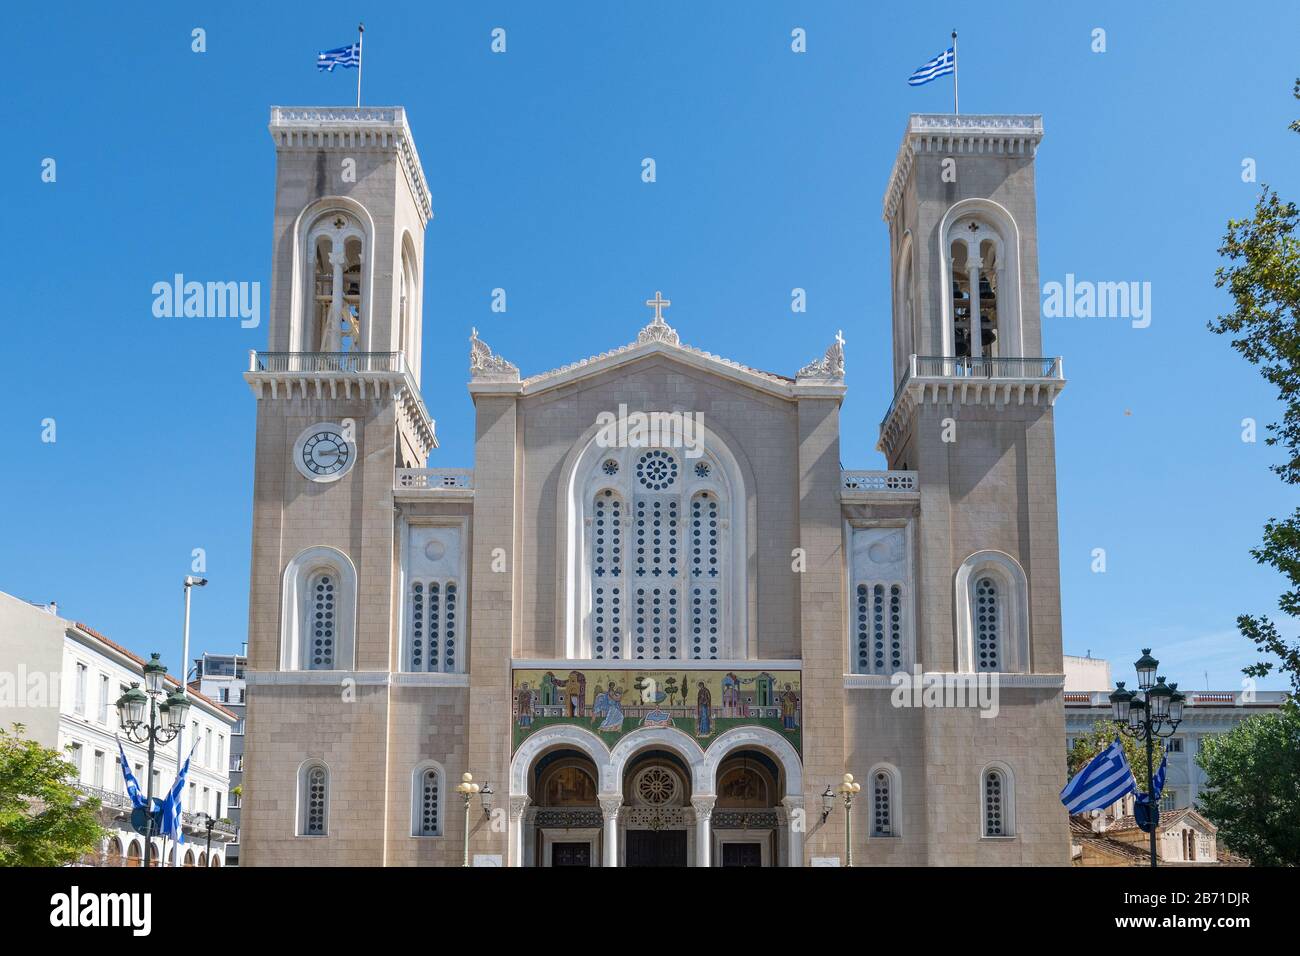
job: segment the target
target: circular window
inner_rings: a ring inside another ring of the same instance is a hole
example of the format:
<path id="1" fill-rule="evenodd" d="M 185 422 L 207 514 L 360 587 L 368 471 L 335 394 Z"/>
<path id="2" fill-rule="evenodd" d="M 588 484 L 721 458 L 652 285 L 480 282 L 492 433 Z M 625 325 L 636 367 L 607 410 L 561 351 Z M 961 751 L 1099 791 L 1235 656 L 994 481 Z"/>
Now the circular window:
<path id="1" fill-rule="evenodd" d="M 694 468 L 695 475 L 700 479 L 708 478 L 711 473 L 711 468 L 708 462 L 698 462 Z"/>
<path id="2" fill-rule="evenodd" d="M 654 491 L 664 490 L 671 486 L 677 478 L 679 469 L 676 459 L 668 452 L 658 449 L 645 452 L 637 462 L 636 475 L 639 482 L 645 487 Z"/>
<path id="3" fill-rule="evenodd" d="M 605 475 L 609 476 L 613 476 L 617 474 L 619 470 L 618 462 L 615 459 L 611 458 L 605 460 L 602 464 L 602 470 Z"/>
<path id="4" fill-rule="evenodd" d="M 652 806 L 664 806 L 680 802 L 681 788 L 680 781 L 676 774 L 662 766 L 651 766 L 639 772 L 633 783 L 633 791 L 641 804 Z"/>

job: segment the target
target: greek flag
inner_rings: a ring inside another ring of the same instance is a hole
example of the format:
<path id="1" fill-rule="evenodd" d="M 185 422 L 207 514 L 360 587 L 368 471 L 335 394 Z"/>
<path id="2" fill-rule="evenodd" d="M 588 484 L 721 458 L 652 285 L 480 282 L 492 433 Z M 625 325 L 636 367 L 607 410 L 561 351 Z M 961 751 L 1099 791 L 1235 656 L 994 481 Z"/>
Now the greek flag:
<path id="1" fill-rule="evenodd" d="M 928 61 L 912 73 L 907 82 L 912 86 L 921 86 L 942 76 L 954 73 L 955 69 L 955 53 L 954 48 L 950 47 L 942 53 Z"/>
<path id="2" fill-rule="evenodd" d="M 181 825 L 182 817 L 182 796 L 185 782 L 194 750 L 197 745 L 196 741 L 179 772 L 171 789 L 162 804 L 162 825 L 161 832 L 164 837 L 168 837 L 179 843 L 185 842 Z"/>
<path id="3" fill-rule="evenodd" d="M 1161 763 L 1154 776 L 1152 783 L 1152 794 L 1136 793 L 1136 800 L 1141 803 L 1147 803 L 1154 802 L 1158 804 L 1161 797 L 1166 776 L 1167 764 L 1167 753 L 1162 755 Z"/>
<path id="4" fill-rule="evenodd" d="M 120 763 L 125 783 L 126 791 L 134 807 L 143 807 L 146 801 L 140 790 L 138 782 L 132 772 L 121 743 L 118 738 L 120 759 Z"/>
<path id="5" fill-rule="evenodd" d="M 1113 743 L 1089 762 L 1063 789 L 1060 796 L 1069 813 L 1074 814 L 1110 806 L 1123 796 L 1136 790 L 1136 782 L 1125 756 L 1120 740 L 1116 738 Z"/>
<path id="6" fill-rule="evenodd" d="M 325 51 L 319 52 L 316 61 L 317 69 L 332 72 L 337 65 L 347 68 L 358 68 L 360 63 L 360 43 L 355 43 L 347 46 Z"/>

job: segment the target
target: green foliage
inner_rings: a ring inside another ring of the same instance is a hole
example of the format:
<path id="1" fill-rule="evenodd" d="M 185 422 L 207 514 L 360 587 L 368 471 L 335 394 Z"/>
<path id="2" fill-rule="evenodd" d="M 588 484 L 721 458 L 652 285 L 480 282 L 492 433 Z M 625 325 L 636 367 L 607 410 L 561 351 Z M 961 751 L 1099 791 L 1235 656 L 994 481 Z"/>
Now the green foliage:
<path id="1" fill-rule="evenodd" d="M 1076 737 L 1074 745 L 1067 755 L 1067 772 L 1071 778 L 1090 761 L 1109 746 L 1118 736 L 1140 791 L 1149 792 L 1149 777 L 1147 770 L 1145 743 L 1118 732 L 1114 723 L 1108 720 L 1098 720 L 1086 735 Z M 1153 769 L 1158 769 L 1163 752 L 1163 742 L 1156 742 L 1153 751 Z"/>
<path id="2" fill-rule="evenodd" d="M 1232 335 L 1231 346 L 1259 369 L 1264 379 L 1276 388 L 1283 407 L 1282 421 L 1268 424 L 1267 444 L 1281 447 L 1286 459 L 1270 467 L 1288 484 L 1300 484 L 1300 232 L 1300 212 L 1294 202 L 1284 202 L 1265 184 L 1251 219 L 1230 220 L 1219 253 L 1229 261 L 1216 271 L 1216 287 L 1229 289 L 1235 309 L 1209 325 L 1211 332 Z M 1259 563 L 1275 567 L 1291 584 L 1279 600 L 1279 610 L 1290 616 L 1300 615 L 1300 508 L 1284 519 L 1271 519 L 1266 523 L 1263 543 L 1250 552 Z M 1265 655 L 1279 659 L 1278 671 L 1289 675 L 1294 688 L 1300 692 L 1300 641 L 1284 637 L 1270 617 L 1244 614 L 1236 619 L 1240 630 Z M 1244 669 L 1249 676 L 1265 676 L 1274 670 L 1275 662 L 1263 660 Z M 1300 79 L 1296 80 L 1293 95 L 1300 100 Z M 1300 133 L 1300 119 L 1291 124 L 1289 129 Z"/>
<path id="3" fill-rule="evenodd" d="M 1248 858 L 1255 865 L 1300 866 L 1300 760 L 1300 707 L 1294 699 L 1287 701 L 1279 713 L 1252 716 L 1226 733 L 1205 740 L 1196 761 L 1206 774 L 1208 789 L 1201 792 L 1197 809 L 1217 826 L 1219 843 Z"/>
<path id="4" fill-rule="evenodd" d="M 57 866 L 73 862 L 88 852 L 93 852 L 107 831 L 98 823 L 99 800 L 84 797 L 74 784 L 76 767 L 60 753 L 24 737 L 24 726 L 15 723 L 12 734 L 0 727 L 0 866 Z"/>

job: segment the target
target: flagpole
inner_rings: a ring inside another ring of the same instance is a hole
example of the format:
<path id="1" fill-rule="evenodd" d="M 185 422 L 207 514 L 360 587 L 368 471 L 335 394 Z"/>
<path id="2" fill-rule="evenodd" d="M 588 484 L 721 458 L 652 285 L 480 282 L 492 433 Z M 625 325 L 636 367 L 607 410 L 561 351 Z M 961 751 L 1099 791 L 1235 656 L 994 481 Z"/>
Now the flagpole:
<path id="1" fill-rule="evenodd" d="M 361 55 L 364 51 L 365 35 L 365 23 L 357 23 L 356 28 L 356 108 L 361 109 Z"/>
<path id="2" fill-rule="evenodd" d="M 954 96 L 954 115 L 959 114 L 958 88 L 957 63 L 957 33 L 955 27 L 951 34 L 953 47 L 953 74 Z"/>

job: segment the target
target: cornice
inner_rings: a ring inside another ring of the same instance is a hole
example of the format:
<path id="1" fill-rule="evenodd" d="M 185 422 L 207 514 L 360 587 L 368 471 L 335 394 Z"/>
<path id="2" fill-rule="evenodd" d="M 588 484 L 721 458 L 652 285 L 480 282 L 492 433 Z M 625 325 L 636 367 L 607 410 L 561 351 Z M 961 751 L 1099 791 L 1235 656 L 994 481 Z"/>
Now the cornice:
<path id="1" fill-rule="evenodd" d="M 970 154 L 974 153 L 1034 155 L 1043 137 L 1042 114 L 914 114 L 909 117 L 904 134 L 882 201 L 882 218 L 888 223 L 893 219 L 917 152 L 943 152 L 949 154 Z"/>
<path id="2" fill-rule="evenodd" d="M 433 217 L 429 188 L 403 107 L 292 107 L 272 106 L 268 129 L 278 149 L 294 150 L 328 148 L 390 149 L 397 152 L 409 186 L 423 217 L 423 226 Z"/>

